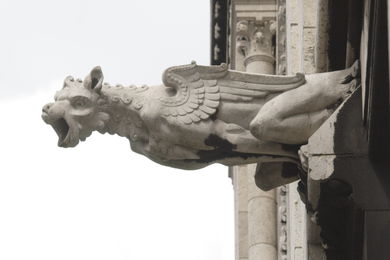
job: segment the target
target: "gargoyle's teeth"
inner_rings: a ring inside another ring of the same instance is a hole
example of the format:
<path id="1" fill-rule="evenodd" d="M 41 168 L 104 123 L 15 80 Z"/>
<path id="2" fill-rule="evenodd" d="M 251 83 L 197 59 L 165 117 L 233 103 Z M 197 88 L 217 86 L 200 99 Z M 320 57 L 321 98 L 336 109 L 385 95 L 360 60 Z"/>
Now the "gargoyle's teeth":
<path id="1" fill-rule="evenodd" d="M 56 132 L 59 138 L 58 143 L 59 146 L 62 146 L 69 132 L 69 126 L 65 119 L 63 118 L 61 118 L 55 121 L 51 124 L 53 128 Z"/>

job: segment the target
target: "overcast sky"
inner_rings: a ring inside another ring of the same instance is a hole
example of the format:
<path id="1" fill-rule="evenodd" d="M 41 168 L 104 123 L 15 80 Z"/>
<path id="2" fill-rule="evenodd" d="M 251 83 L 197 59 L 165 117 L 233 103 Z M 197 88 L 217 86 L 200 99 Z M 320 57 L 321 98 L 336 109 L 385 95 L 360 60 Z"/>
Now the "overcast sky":
<path id="1" fill-rule="evenodd" d="M 61 88 L 63 79 L 68 75 L 82 78 L 96 65 L 101 65 L 106 82 L 126 84 L 157 84 L 161 82 L 161 74 L 168 66 L 186 64 L 195 59 L 199 64 L 209 64 L 209 7 L 210 1 L 178 0 L 129 0 L 125 1 L 69 0 L 58 1 L 48 0 L 0 0 L 0 117 L 1 121 L 0 134 L 0 260 L 60 260 L 104 260 L 148 260 L 152 259 L 187 260 L 234 260 L 233 189 L 227 174 L 227 167 L 216 165 L 197 171 L 183 171 L 160 166 L 131 151 L 127 140 L 121 137 L 95 134 L 73 149 L 57 148 L 57 136 L 51 127 L 44 124 L 40 117 L 42 105 L 53 100 L 54 92 Z"/>

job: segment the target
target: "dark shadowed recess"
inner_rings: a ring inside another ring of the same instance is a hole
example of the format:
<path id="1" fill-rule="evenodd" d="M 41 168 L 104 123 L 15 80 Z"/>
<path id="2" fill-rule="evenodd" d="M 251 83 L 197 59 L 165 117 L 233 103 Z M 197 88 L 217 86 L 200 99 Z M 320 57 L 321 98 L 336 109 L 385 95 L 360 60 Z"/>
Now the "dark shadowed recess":
<path id="1" fill-rule="evenodd" d="M 211 11 L 210 16 L 211 27 L 210 56 L 211 65 L 219 65 L 222 63 L 228 63 L 228 48 L 229 26 L 229 18 L 228 16 L 229 12 L 230 0 L 211 0 Z"/>
<path id="2" fill-rule="evenodd" d="M 231 144 L 228 140 L 220 138 L 220 137 L 214 134 L 210 134 L 208 138 L 204 141 L 206 145 L 215 148 L 211 150 L 202 150 L 197 153 L 200 158 L 196 161 L 200 163 L 207 163 L 228 158 L 240 158 L 244 159 L 260 157 L 261 155 L 257 154 L 247 153 L 242 153 L 234 151 L 237 145 Z"/>
<path id="3" fill-rule="evenodd" d="M 329 18 L 330 24 L 328 49 L 329 71 L 347 68 L 359 57 L 362 26 L 364 20 L 368 25 L 368 39 L 367 46 L 363 46 L 362 51 L 367 54 L 366 65 L 366 75 L 365 90 L 363 98 L 365 106 L 360 115 L 354 114 L 360 111 L 361 101 L 356 98 L 349 111 L 354 113 L 338 119 L 335 129 L 336 134 L 334 138 L 334 150 L 336 154 L 342 154 L 347 144 L 345 131 L 355 131 L 350 135 L 356 135 L 357 132 L 362 133 L 353 145 L 359 145 L 366 148 L 367 156 L 343 158 L 338 158 L 334 163 L 335 172 L 329 179 L 321 183 L 320 195 L 318 208 L 319 224 L 321 228 L 321 236 L 325 245 L 325 249 L 328 260 L 365 260 L 388 259 L 390 255 L 390 172 L 389 162 L 390 146 L 389 75 L 388 58 L 387 1 L 381 0 L 366 0 L 368 10 L 366 18 L 363 12 L 364 0 L 329 0 Z M 348 129 L 348 123 L 351 117 L 356 117 L 359 124 L 354 125 L 355 129 Z"/>

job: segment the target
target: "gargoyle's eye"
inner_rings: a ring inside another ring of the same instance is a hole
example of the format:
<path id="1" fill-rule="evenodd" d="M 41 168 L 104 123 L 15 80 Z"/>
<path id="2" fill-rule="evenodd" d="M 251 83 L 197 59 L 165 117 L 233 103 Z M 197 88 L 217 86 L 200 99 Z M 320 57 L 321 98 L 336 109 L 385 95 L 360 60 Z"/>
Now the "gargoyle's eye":
<path id="1" fill-rule="evenodd" d="M 73 107 L 80 108 L 85 107 L 88 103 L 88 99 L 84 97 L 79 96 L 77 97 L 72 98 L 71 102 Z"/>

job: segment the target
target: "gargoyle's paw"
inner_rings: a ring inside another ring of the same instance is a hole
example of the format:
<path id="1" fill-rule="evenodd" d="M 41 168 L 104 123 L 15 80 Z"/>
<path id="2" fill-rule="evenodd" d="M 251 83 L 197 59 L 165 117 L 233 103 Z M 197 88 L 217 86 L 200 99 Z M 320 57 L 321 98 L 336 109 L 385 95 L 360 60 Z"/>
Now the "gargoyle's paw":
<path id="1" fill-rule="evenodd" d="M 307 145 L 302 145 L 298 151 L 299 158 L 301 163 L 301 168 L 307 173 L 309 171 L 309 167 L 308 162 L 309 157 L 308 153 L 308 149 Z"/>
<path id="2" fill-rule="evenodd" d="M 358 78 L 360 75 L 360 65 L 359 60 L 356 60 L 353 65 L 349 68 L 345 70 L 347 73 L 347 75 L 339 82 L 342 84 L 347 84 L 351 82 L 354 79 Z"/>
<path id="3" fill-rule="evenodd" d="M 358 60 L 357 59 L 351 67 L 351 74 L 354 78 L 358 78 L 356 77 L 360 76 L 360 61 Z"/>
<path id="4" fill-rule="evenodd" d="M 342 96 L 343 101 L 344 100 L 348 98 L 360 85 L 360 79 L 353 79 L 350 83 L 346 84 L 342 84 L 342 87 L 346 89 L 345 90 Z"/>
<path id="5" fill-rule="evenodd" d="M 353 73 L 350 73 L 346 75 L 340 82 L 340 84 L 349 84 L 354 78 L 352 74 Z"/>
<path id="6" fill-rule="evenodd" d="M 304 171 L 307 172 L 308 172 L 308 158 L 307 153 L 306 155 L 303 151 L 299 150 L 298 149 L 298 154 L 301 162 L 301 166 Z"/>

